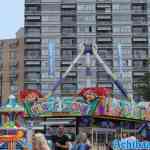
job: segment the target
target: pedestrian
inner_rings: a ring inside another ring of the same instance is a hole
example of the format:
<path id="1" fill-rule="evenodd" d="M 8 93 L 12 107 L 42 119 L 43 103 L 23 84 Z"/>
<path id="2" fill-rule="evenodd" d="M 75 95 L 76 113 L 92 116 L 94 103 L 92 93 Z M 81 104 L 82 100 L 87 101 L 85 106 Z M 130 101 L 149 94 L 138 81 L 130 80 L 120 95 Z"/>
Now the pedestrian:
<path id="1" fill-rule="evenodd" d="M 90 142 L 87 137 L 87 134 L 83 132 L 81 132 L 77 137 L 74 145 L 73 146 L 72 150 L 90 150 L 91 148 L 91 146 Z"/>
<path id="2" fill-rule="evenodd" d="M 32 150 L 51 150 L 48 145 L 47 141 L 44 135 L 45 134 L 39 133 L 35 133 L 37 134 L 33 135 L 32 140 Z"/>
<path id="3" fill-rule="evenodd" d="M 64 127 L 63 126 L 59 126 L 57 130 L 56 134 L 53 138 L 52 140 L 54 145 L 55 145 L 55 150 L 69 150 L 69 140 L 67 136 L 67 135 L 64 134 Z"/>

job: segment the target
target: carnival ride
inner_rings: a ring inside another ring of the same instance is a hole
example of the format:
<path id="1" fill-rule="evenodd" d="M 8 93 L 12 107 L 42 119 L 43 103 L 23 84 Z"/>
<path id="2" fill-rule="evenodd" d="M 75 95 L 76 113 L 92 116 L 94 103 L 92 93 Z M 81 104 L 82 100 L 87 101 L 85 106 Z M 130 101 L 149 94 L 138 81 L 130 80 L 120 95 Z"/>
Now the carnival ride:
<path id="1" fill-rule="evenodd" d="M 149 116 L 150 112 L 149 108 L 150 104 L 140 103 L 138 104 L 131 100 L 131 98 L 123 87 L 121 83 L 98 54 L 96 45 L 89 44 L 85 44 L 80 47 L 81 51 L 79 55 L 75 59 L 60 79 L 56 82 L 51 91 L 48 95 L 48 97 L 44 97 L 41 93 L 35 90 L 25 90 L 21 91 L 18 98 L 23 105 L 25 110 L 26 116 L 26 120 L 32 124 L 32 127 L 35 126 L 34 122 L 39 120 L 38 125 L 44 126 L 43 130 L 45 130 L 47 126 L 55 125 L 59 124 L 72 125 L 76 128 L 76 133 L 80 132 L 79 131 L 79 126 L 83 127 L 87 126 L 92 127 L 92 134 L 100 137 L 104 134 L 108 133 L 107 134 L 106 140 L 108 140 L 109 136 L 108 132 L 110 127 L 114 130 L 110 133 L 114 133 L 115 128 L 125 128 L 128 122 L 133 122 L 130 124 L 134 124 L 132 128 L 136 128 L 137 121 L 141 125 L 142 123 L 150 120 Z M 55 92 L 57 88 L 64 80 L 75 64 L 79 61 L 82 56 L 86 56 L 86 88 L 81 89 L 78 93 L 76 97 L 61 97 L 55 96 Z M 97 60 L 103 67 L 114 83 L 122 93 L 124 97 L 121 99 L 116 98 L 111 96 L 111 89 L 104 87 L 91 87 L 90 67 L 91 61 L 93 55 Z M 16 127 L 22 127 L 18 123 L 14 123 L 14 118 L 15 114 L 21 114 L 24 110 L 17 105 L 16 106 L 16 101 L 9 99 L 6 111 L 2 108 L 0 112 L 5 114 L 3 127 L 6 129 L 9 128 L 16 128 L 17 132 L 20 129 Z M 13 136 L 14 142 L 21 139 L 16 138 L 16 133 L 12 136 L 1 135 L 6 138 Z M 18 112 L 14 111 L 14 107 L 19 108 Z M 124 125 L 121 125 L 121 121 L 125 122 Z M 44 101 L 39 101 L 39 99 L 44 99 Z M 10 122 L 6 120 L 10 117 Z"/>
<path id="2" fill-rule="evenodd" d="M 8 103 L 4 106 L 1 107 L 0 110 L 2 121 L 2 126 L 0 128 L 0 149 L 5 149 L 4 147 L 8 148 L 8 150 L 16 150 L 16 146 L 18 145 L 19 141 L 21 141 L 25 138 L 27 130 L 26 129 L 23 121 L 24 111 L 24 107 L 18 104 L 16 97 L 12 95 L 10 95 L 8 101 Z M 18 146 L 24 148 L 22 147 L 24 146 L 20 145 Z"/>
<path id="3" fill-rule="evenodd" d="M 94 44 L 82 44 L 80 47 L 80 52 L 69 67 L 68 68 L 61 78 L 58 80 L 54 86 L 49 94 L 50 95 L 54 94 L 55 91 L 58 87 L 64 80 L 68 74 L 74 66 L 80 59 L 83 56 L 87 57 L 86 58 L 86 68 L 87 72 L 86 77 L 87 81 L 86 79 L 87 85 L 85 86 L 89 87 L 91 86 L 90 81 L 90 72 L 91 58 L 93 55 L 102 66 L 106 72 L 110 77 L 114 83 L 125 97 L 128 99 L 130 99 L 130 97 L 125 89 L 122 84 L 112 72 L 107 65 L 103 60 L 99 54 L 98 53 L 98 49 L 96 45 Z"/>

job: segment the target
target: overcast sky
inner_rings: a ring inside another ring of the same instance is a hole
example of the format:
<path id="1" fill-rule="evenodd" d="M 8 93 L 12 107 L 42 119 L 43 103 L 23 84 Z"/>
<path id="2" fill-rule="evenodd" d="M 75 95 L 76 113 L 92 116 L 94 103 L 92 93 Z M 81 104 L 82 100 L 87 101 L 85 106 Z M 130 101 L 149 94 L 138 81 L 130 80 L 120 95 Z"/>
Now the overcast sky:
<path id="1" fill-rule="evenodd" d="M 24 0 L 0 0 L 1 4 L 0 2 L 0 39 L 13 38 L 15 37 L 15 34 L 17 30 L 21 27 L 23 27 L 24 23 Z"/>

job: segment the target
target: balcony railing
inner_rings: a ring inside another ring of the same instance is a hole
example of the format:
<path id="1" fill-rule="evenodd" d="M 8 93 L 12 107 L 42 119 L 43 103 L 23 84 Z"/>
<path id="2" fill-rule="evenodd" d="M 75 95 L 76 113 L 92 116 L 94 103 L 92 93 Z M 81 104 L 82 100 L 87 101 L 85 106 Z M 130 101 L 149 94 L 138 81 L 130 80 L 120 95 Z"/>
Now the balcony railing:
<path id="1" fill-rule="evenodd" d="M 60 14 L 64 15 L 68 15 L 66 16 L 72 15 L 76 15 L 76 11 L 75 10 L 71 10 L 69 11 L 61 11 L 63 12 Z"/>
<path id="2" fill-rule="evenodd" d="M 62 36 L 65 37 L 75 37 L 76 35 L 76 33 L 71 33 L 67 32 L 69 33 L 62 33 Z"/>
<path id="3" fill-rule="evenodd" d="M 25 11 L 25 14 L 28 15 L 40 15 L 42 13 L 39 11 Z"/>
<path id="4" fill-rule="evenodd" d="M 32 68 L 27 67 L 29 68 L 25 67 L 24 71 L 27 72 L 40 72 L 41 70 L 40 66 L 39 68 L 35 67 L 30 67 Z"/>
<path id="5" fill-rule="evenodd" d="M 40 4 L 41 0 L 25 0 L 25 4 Z"/>
<path id="6" fill-rule="evenodd" d="M 147 0 L 132 0 L 132 3 L 146 3 Z"/>
<path id="7" fill-rule="evenodd" d="M 134 71 L 146 71 L 150 68 L 142 66 L 138 65 L 134 66 L 133 67 Z"/>
<path id="8" fill-rule="evenodd" d="M 62 21 L 62 25 L 65 26 L 75 26 L 76 24 L 76 22 L 72 21 Z"/>
<path id="9" fill-rule="evenodd" d="M 40 33 L 33 32 L 35 33 L 31 32 L 29 33 L 25 33 L 25 37 L 40 37 Z"/>
<path id="10" fill-rule="evenodd" d="M 39 22 L 33 22 L 29 21 L 31 22 L 25 22 L 25 26 L 40 26 L 42 24 Z"/>
<path id="11" fill-rule="evenodd" d="M 97 0 L 97 3 L 112 3 L 112 1 L 110 0 Z"/>
<path id="12" fill-rule="evenodd" d="M 96 36 L 99 37 L 108 37 L 108 38 L 112 36 L 112 33 L 109 33 L 97 32 Z"/>
<path id="13" fill-rule="evenodd" d="M 141 32 L 132 32 L 132 34 L 133 36 L 144 37 L 148 35 L 148 33 L 144 32 L 139 33 Z"/>
<path id="14" fill-rule="evenodd" d="M 97 24 L 97 26 L 110 25 L 113 23 L 110 21 L 98 21 Z"/>
<path id="15" fill-rule="evenodd" d="M 78 46 L 75 44 L 71 44 L 73 45 L 69 44 L 62 44 L 62 46 L 61 44 L 62 48 L 76 48 Z"/>
<path id="16" fill-rule="evenodd" d="M 41 48 L 40 45 L 36 45 L 30 44 L 32 45 L 28 44 L 26 47 L 26 49 L 40 49 Z"/>
<path id="17" fill-rule="evenodd" d="M 133 57 L 135 59 L 147 59 L 147 56 L 145 55 L 138 54 L 134 54 Z"/>
<path id="18" fill-rule="evenodd" d="M 141 21 L 143 20 L 133 20 L 132 24 L 135 25 L 146 25 L 147 24 L 146 20 Z"/>
<path id="19" fill-rule="evenodd" d="M 100 48 L 112 48 L 112 44 L 98 44 L 96 45 Z"/>
<path id="20" fill-rule="evenodd" d="M 132 10 L 132 13 L 137 14 L 146 14 L 147 13 L 146 10 L 141 10 L 143 9 L 140 10 L 136 9 L 138 10 Z"/>
<path id="21" fill-rule="evenodd" d="M 29 55 L 25 55 L 24 57 L 26 58 L 23 58 L 28 60 L 29 59 L 33 60 L 33 59 L 37 60 L 38 58 L 38 60 L 41 59 L 40 56 L 32 55 L 33 56 Z"/>

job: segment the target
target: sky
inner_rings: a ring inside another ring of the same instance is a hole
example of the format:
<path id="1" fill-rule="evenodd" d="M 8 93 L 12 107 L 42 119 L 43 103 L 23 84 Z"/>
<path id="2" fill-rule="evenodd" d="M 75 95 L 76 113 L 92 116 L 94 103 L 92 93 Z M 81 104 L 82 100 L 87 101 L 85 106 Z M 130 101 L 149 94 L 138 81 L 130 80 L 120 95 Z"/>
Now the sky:
<path id="1" fill-rule="evenodd" d="M 16 35 L 15 35 L 19 28 L 24 26 L 24 0 L 0 0 L 1 1 L 0 6 L 0 40 L 3 39 L 11 38 L 15 38 Z"/>

